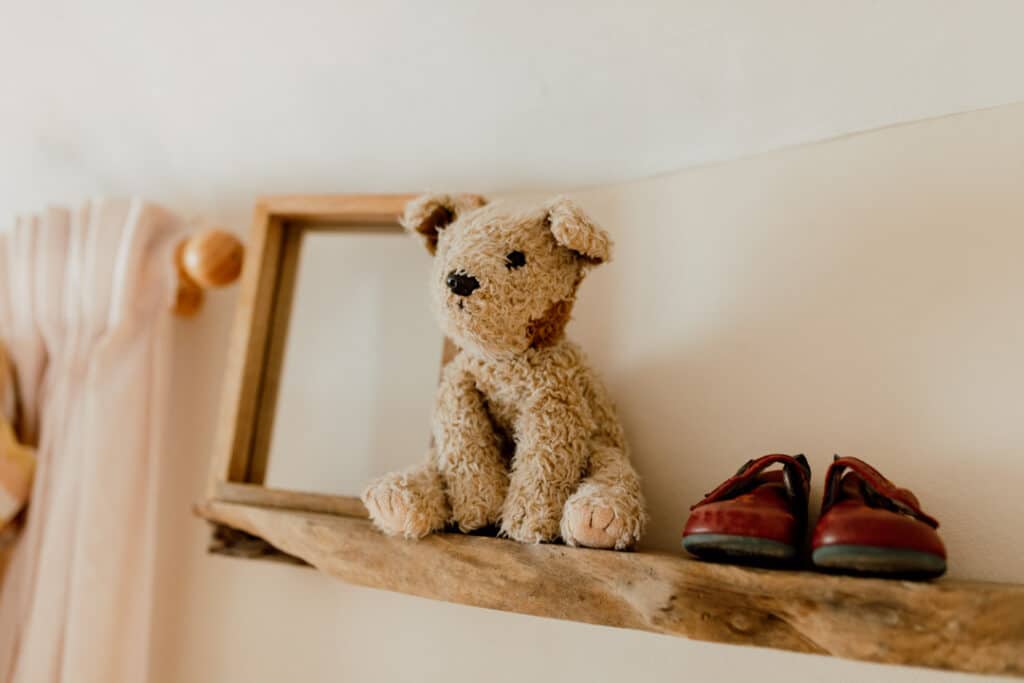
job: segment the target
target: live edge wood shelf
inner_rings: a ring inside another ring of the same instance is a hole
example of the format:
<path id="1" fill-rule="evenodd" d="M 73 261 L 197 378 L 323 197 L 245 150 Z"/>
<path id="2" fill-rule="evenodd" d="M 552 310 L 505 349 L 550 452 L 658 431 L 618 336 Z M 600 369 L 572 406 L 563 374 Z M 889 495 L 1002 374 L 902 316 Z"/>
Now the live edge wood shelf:
<path id="1" fill-rule="evenodd" d="M 349 583 L 446 601 L 532 615 L 655 632 L 706 641 L 759 646 L 885 663 L 930 667 L 968 672 L 1024 676 L 1024 586 L 948 580 L 920 583 L 833 576 L 808 572 L 762 570 L 692 561 L 678 555 L 587 550 L 555 545 L 525 545 L 500 539 L 442 533 L 417 542 L 386 537 L 376 531 L 366 519 L 245 504 L 210 501 L 197 507 L 197 513 L 211 521 L 262 539 L 278 550 Z"/>

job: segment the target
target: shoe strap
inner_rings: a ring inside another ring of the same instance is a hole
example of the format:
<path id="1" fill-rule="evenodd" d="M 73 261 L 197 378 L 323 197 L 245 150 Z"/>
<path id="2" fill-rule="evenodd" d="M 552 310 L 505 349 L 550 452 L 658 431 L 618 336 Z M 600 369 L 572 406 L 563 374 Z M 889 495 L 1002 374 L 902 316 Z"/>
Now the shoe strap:
<path id="1" fill-rule="evenodd" d="M 710 503 L 735 497 L 755 486 L 759 475 L 767 468 L 777 463 L 784 463 L 784 482 L 792 495 L 801 496 L 806 500 L 809 487 L 810 467 L 803 455 L 793 456 L 785 454 L 769 454 L 746 462 L 735 475 L 726 480 L 697 503 L 691 506 L 691 510 Z M 794 478 L 800 485 L 795 486 Z"/>
<path id="2" fill-rule="evenodd" d="M 822 513 L 828 510 L 837 500 L 843 473 L 848 469 L 855 473 L 862 479 L 865 495 L 865 500 L 871 507 L 881 507 L 916 518 L 934 528 L 938 528 L 939 522 L 922 510 L 919 502 L 911 491 L 896 486 L 870 465 L 856 457 L 840 457 L 836 455 L 826 474 L 826 486 L 822 506 Z"/>

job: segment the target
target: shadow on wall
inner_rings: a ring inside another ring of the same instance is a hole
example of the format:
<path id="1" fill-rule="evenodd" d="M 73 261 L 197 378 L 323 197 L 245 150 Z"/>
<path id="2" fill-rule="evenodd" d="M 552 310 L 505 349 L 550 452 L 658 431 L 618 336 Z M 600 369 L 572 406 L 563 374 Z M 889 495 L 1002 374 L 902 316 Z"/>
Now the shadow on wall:
<path id="1" fill-rule="evenodd" d="M 1019 581 L 1024 579 L 1024 558 L 1011 551 L 1016 493 L 1024 485 L 1022 408 L 1024 316 L 1019 315 L 1024 276 L 1015 254 L 1024 253 L 1024 168 L 1024 107 L 927 123 L 612 188 L 589 190 L 576 196 L 618 239 L 613 264 L 594 271 L 582 288 L 570 335 L 581 343 L 604 376 L 621 411 L 654 518 L 644 545 L 676 552 L 689 507 L 748 459 L 770 452 L 807 453 L 814 471 L 813 507 L 819 505 L 822 478 L 834 452 L 866 458 L 898 484 L 912 489 L 942 522 L 954 576 Z"/>

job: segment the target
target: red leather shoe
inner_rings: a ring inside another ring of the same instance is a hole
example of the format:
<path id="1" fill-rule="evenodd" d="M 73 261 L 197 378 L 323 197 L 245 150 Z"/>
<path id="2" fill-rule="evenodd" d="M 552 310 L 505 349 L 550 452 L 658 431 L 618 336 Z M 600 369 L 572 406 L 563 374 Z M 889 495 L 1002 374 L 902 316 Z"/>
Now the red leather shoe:
<path id="1" fill-rule="evenodd" d="M 836 456 L 826 475 L 826 485 L 821 514 L 812 538 L 812 561 L 816 567 L 826 570 L 848 573 L 907 578 L 934 578 L 946 571 L 946 550 L 936 531 L 939 524 L 934 518 L 924 513 L 916 497 L 909 490 L 898 488 L 868 464 L 856 458 Z"/>
<path id="2" fill-rule="evenodd" d="M 747 564 L 770 565 L 789 565 L 797 559 L 805 536 L 810 474 L 809 464 L 803 455 L 771 454 L 749 461 L 733 476 L 692 507 L 682 538 L 683 549 L 703 559 L 723 560 Z M 775 464 L 783 464 L 781 469 L 765 471 Z"/>

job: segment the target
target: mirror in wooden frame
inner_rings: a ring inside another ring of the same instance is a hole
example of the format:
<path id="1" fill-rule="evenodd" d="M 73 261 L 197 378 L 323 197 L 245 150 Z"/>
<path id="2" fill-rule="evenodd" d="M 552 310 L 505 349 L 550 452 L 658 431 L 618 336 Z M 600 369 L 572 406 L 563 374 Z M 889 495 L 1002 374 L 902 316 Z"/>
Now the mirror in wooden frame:
<path id="1" fill-rule="evenodd" d="M 365 515 L 357 496 L 363 485 L 374 476 L 421 460 L 429 444 L 429 424 L 443 341 L 430 315 L 427 288 L 430 259 L 401 229 L 397 219 L 411 195 L 343 195 L 268 198 L 258 204 L 242 285 L 226 379 L 220 428 L 208 491 L 211 499 L 342 514 Z"/>

